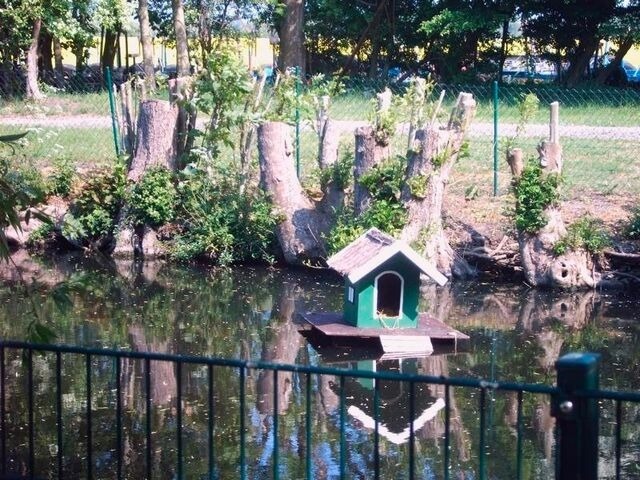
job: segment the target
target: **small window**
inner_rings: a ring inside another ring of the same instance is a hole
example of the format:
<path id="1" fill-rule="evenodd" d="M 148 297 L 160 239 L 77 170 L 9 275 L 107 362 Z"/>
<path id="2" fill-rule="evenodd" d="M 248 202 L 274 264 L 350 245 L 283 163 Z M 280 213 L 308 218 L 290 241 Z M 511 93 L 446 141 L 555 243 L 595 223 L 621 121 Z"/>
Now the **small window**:
<path id="1" fill-rule="evenodd" d="M 348 289 L 348 301 L 351 303 L 355 302 L 354 301 L 354 291 L 353 287 L 349 286 Z"/>

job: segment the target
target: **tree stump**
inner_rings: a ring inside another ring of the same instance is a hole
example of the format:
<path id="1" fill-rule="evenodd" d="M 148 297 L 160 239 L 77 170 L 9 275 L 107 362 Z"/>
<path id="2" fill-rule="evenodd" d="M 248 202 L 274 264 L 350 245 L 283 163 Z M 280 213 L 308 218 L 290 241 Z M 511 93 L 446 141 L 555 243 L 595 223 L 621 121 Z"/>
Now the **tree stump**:
<path id="1" fill-rule="evenodd" d="M 178 108 L 167 101 L 155 100 L 146 100 L 141 103 L 138 118 L 135 154 L 132 160 L 128 174 L 128 180 L 133 183 L 137 182 L 149 168 L 159 166 L 175 172 L 177 166 L 177 142 Z M 128 207 L 124 205 L 118 214 L 115 244 L 112 254 L 117 257 L 155 257 L 163 255 L 163 250 L 154 231 L 150 228 L 143 225 L 134 227 L 127 224 Z"/>
<path id="2" fill-rule="evenodd" d="M 388 144 L 379 142 L 376 138 L 374 126 L 364 126 L 356 129 L 355 134 L 355 158 L 354 181 L 354 207 L 355 215 L 359 215 L 368 209 L 371 199 L 371 197 L 367 189 L 360 183 L 360 179 L 370 170 L 384 161 L 390 156 L 390 150 Z"/>
<path id="3" fill-rule="evenodd" d="M 522 265 L 527 282 L 532 286 L 570 288 L 594 288 L 600 280 L 600 274 L 595 271 L 591 255 L 585 250 L 570 251 L 561 255 L 555 255 L 553 248 L 567 233 L 559 206 L 552 203 L 544 209 L 546 224 L 535 233 L 518 230 L 518 241 Z M 550 139 L 544 141 L 538 146 L 539 162 L 544 175 L 562 174 L 562 147 L 559 141 L 558 128 L 558 102 L 553 102 L 550 106 Z M 525 167 L 521 149 L 514 149 L 507 152 L 507 158 L 515 182 L 520 178 Z"/>
<path id="4" fill-rule="evenodd" d="M 415 141 L 420 147 L 410 150 L 401 199 L 408 210 L 408 221 L 401 235 L 401 239 L 413 245 L 445 275 L 463 278 L 476 273 L 464 259 L 456 255 L 450 245 L 444 231 L 442 221 L 442 208 L 446 186 L 464 140 L 467 127 L 475 113 L 476 103 L 471 94 L 461 93 L 453 110 L 448 126 L 444 129 L 432 126 L 418 130 L 415 134 Z"/>
<path id="5" fill-rule="evenodd" d="M 328 219 L 305 193 L 297 177 L 294 159 L 294 146 L 291 136 L 291 126 L 281 122 L 266 122 L 258 127 L 258 143 L 260 170 L 260 180 L 262 188 L 270 194 L 280 220 L 275 231 L 286 262 L 295 265 L 301 265 L 308 262 L 317 263 L 324 261 L 326 254 L 322 240 L 323 235 L 328 229 L 329 223 Z"/>
<path id="6" fill-rule="evenodd" d="M 141 103 L 139 113 L 136 130 L 137 132 L 135 152 L 128 175 L 129 179 L 135 182 L 152 166 L 162 166 L 173 172 L 177 166 L 177 131 L 178 107 L 166 101 L 156 100 L 147 100 Z"/>

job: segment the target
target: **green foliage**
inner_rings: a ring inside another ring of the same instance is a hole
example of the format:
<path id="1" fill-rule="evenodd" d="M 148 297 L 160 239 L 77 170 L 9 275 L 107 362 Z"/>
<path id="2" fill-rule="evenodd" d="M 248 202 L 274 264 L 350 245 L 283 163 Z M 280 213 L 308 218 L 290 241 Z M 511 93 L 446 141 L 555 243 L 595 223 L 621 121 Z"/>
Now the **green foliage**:
<path id="1" fill-rule="evenodd" d="M 631 238 L 636 239 L 640 238 L 640 208 L 635 208 L 632 212 L 632 214 L 628 224 L 625 230 L 627 235 Z"/>
<path id="2" fill-rule="evenodd" d="M 605 231 L 601 221 L 591 217 L 585 216 L 572 223 L 567 229 L 567 235 L 554 245 L 553 250 L 556 255 L 561 255 L 570 251 L 574 251 L 582 249 L 592 254 L 600 253 L 603 249 L 611 244 L 611 240 Z"/>
<path id="3" fill-rule="evenodd" d="M 176 216 L 184 222 L 179 233 L 169 243 L 170 253 L 173 258 L 184 261 L 196 258 L 206 258 L 218 264 L 225 265 L 239 261 L 272 261 L 275 248 L 275 226 L 277 221 L 269 201 L 257 188 L 240 193 L 239 179 L 229 172 L 219 172 L 211 177 L 201 170 L 193 168 L 183 178 L 178 187 L 179 198 Z"/>
<path id="4" fill-rule="evenodd" d="M 210 116 L 209 121 L 204 132 L 199 133 L 203 141 L 203 146 L 210 150 L 211 156 L 216 159 L 224 146 L 234 147 L 234 129 L 244 123 L 247 119 L 241 106 L 247 101 L 252 90 L 251 80 L 246 68 L 242 63 L 235 52 L 228 48 L 220 48 L 208 57 L 204 68 L 200 73 L 195 85 L 195 95 L 193 96 L 191 108 L 198 109 Z"/>
<path id="5" fill-rule="evenodd" d="M 275 84 L 273 88 L 271 96 L 264 107 L 262 114 L 262 119 L 269 121 L 279 121 L 293 124 L 296 120 L 296 114 L 301 119 L 306 119 L 311 118 L 313 109 L 311 97 L 309 94 L 302 92 L 302 87 L 298 78 L 293 72 L 285 72 L 283 73 L 278 73 Z"/>
<path id="6" fill-rule="evenodd" d="M 172 174 L 166 168 L 158 167 L 147 171 L 142 177 L 132 188 L 128 196 L 127 202 L 130 208 L 129 213 L 134 224 L 139 225 L 145 224 L 154 227 L 163 225 L 173 220 L 175 213 L 175 207 L 177 199 L 177 191 L 174 185 Z"/>
<path id="7" fill-rule="evenodd" d="M 521 176 L 513 181 L 513 191 L 516 199 L 515 214 L 515 222 L 518 230 L 529 233 L 536 233 L 548 223 L 543 211 L 556 203 L 559 197 L 558 189 L 561 179 L 558 174 L 546 174 L 536 160 L 530 159 L 526 164 Z"/>
<path id="8" fill-rule="evenodd" d="M 390 90 L 387 87 L 383 92 L 379 93 L 376 98 L 371 100 L 372 112 L 369 119 L 373 125 L 374 129 L 375 138 L 378 144 L 383 145 L 388 145 L 391 139 L 395 134 L 398 120 L 400 112 L 396 100 L 395 104 Z"/>
<path id="9" fill-rule="evenodd" d="M 63 226 L 63 232 L 65 236 L 81 243 L 88 242 L 90 243 L 112 235 L 115 224 L 115 218 L 124 196 L 126 184 L 126 165 L 120 160 L 114 167 L 101 169 L 90 173 L 83 187 L 73 200 L 67 217 Z"/>
<path id="10" fill-rule="evenodd" d="M 67 197 L 71 192 L 76 176 L 76 169 L 73 161 L 68 156 L 62 156 L 56 158 L 53 162 L 53 170 L 47 178 L 47 192 L 50 194 L 62 197 Z"/>
<path id="11" fill-rule="evenodd" d="M 409 188 L 411 193 L 414 197 L 424 199 L 428 192 L 428 188 L 430 176 L 425 174 L 418 174 L 420 175 L 415 175 L 408 179 L 407 184 Z"/>
<path id="12" fill-rule="evenodd" d="M 405 164 L 402 158 L 398 158 L 388 160 L 380 164 L 375 166 L 359 179 L 359 183 L 365 187 L 374 200 L 392 200 L 399 201 L 404 176 Z"/>
<path id="13" fill-rule="evenodd" d="M 372 168 L 369 172 L 361 177 L 360 182 L 369 192 L 372 198 L 369 207 L 364 213 L 356 218 L 352 210 L 346 209 L 338 216 L 336 224 L 325 240 L 330 253 L 334 253 L 347 245 L 356 238 L 370 228 L 375 227 L 391 235 L 398 235 L 406 223 L 407 212 L 400 200 L 401 190 L 405 165 L 401 158 L 396 158 L 385 162 Z"/>
<path id="14" fill-rule="evenodd" d="M 536 114 L 539 108 L 540 101 L 535 93 L 529 92 L 529 93 L 522 95 L 518 104 L 518 114 L 519 118 L 514 137 L 507 137 L 507 152 L 515 145 L 515 141 L 524 133 L 527 125 L 533 118 Z"/>
<path id="15" fill-rule="evenodd" d="M 27 240 L 27 244 L 28 248 L 33 249 L 41 248 L 46 245 L 51 238 L 54 233 L 54 227 L 53 223 L 43 223 L 35 229 L 31 231 Z"/>
<path id="16" fill-rule="evenodd" d="M 345 190 L 350 184 L 353 178 L 353 170 L 354 160 L 352 154 L 346 153 L 341 157 L 331 166 L 320 171 L 320 184 L 322 188 L 331 183 L 338 189 Z"/>

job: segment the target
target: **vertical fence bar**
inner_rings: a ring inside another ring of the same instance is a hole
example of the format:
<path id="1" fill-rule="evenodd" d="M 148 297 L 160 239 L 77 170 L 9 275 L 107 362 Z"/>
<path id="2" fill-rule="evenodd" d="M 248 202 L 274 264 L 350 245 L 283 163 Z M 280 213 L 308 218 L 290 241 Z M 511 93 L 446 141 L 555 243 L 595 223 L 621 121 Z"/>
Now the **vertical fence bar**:
<path id="1" fill-rule="evenodd" d="M 116 118 L 115 103 L 113 91 L 113 86 L 112 79 L 111 70 L 108 66 L 105 70 L 106 80 L 109 99 L 110 111 L 111 117 L 112 131 L 114 142 L 116 155 L 119 156 L 120 154 L 119 137 L 117 123 Z"/>
<path id="2" fill-rule="evenodd" d="M 305 402 L 306 400 L 305 410 L 306 416 L 305 420 L 306 440 L 306 476 L 307 480 L 312 480 L 312 462 L 311 455 L 312 451 L 311 446 L 311 380 L 311 374 L 307 372 L 306 379 L 306 395 Z"/>
<path id="3" fill-rule="evenodd" d="M 246 479 L 246 473 L 245 440 L 245 420 L 244 416 L 245 412 L 245 387 L 246 367 L 240 367 L 239 390 L 240 399 L 239 397 L 240 423 L 240 471 L 240 477 L 242 480 Z"/>
<path id="4" fill-rule="evenodd" d="M 523 464 L 522 460 L 523 450 L 523 393 L 521 390 L 517 392 L 517 434 L 516 471 L 517 479 L 520 480 L 522 477 L 522 470 Z"/>
<path id="5" fill-rule="evenodd" d="M 300 159 L 300 92 L 300 67 L 296 65 L 295 70 L 295 92 L 296 96 L 295 119 L 295 140 L 296 148 L 295 146 L 296 156 L 296 170 L 298 179 L 300 179 L 301 174 Z"/>
<path id="6" fill-rule="evenodd" d="M 445 428 L 444 451 L 444 474 L 443 476 L 444 480 L 449 480 L 450 450 L 450 410 L 451 406 L 450 401 L 450 385 L 446 383 L 445 388 Z"/>
<path id="7" fill-rule="evenodd" d="M 346 479 L 346 441 L 345 426 L 346 422 L 345 397 L 345 379 L 344 375 L 340 375 L 340 399 L 339 410 L 340 432 L 340 479 Z"/>
<path id="8" fill-rule="evenodd" d="M 90 480 L 93 478 L 92 465 L 93 461 L 92 440 L 92 408 L 91 399 L 92 393 L 91 370 L 91 355 L 87 353 L 85 357 L 86 377 L 86 395 L 87 427 L 87 479 Z"/>
<path id="9" fill-rule="evenodd" d="M 273 449 L 273 479 L 278 480 L 279 478 L 278 434 L 278 370 L 274 368 L 273 373 L 273 379 L 274 383 L 273 392 L 273 438 L 274 442 Z"/>
<path id="10" fill-rule="evenodd" d="M 119 356 L 115 356 L 116 370 L 116 445 L 117 467 L 117 478 L 121 480 L 123 473 L 122 469 L 123 467 L 122 427 L 122 406 L 121 371 L 121 362 L 122 358 Z"/>
<path id="11" fill-rule="evenodd" d="M 498 141 L 499 143 L 498 124 L 499 117 L 498 110 L 499 105 L 498 94 L 498 82 L 497 80 L 493 82 L 492 91 L 493 95 L 493 197 L 497 196 L 498 186 Z"/>
<path id="12" fill-rule="evenodd" d="M 7 457 L 6 456 L 6 393 L 5 370 L 5 348 L 3 345 L 0 349 L 0 426 L 1 430 L 0 445 L 0 455 L 2 463 L 1 469 L 2 475 L 6 474 Z"/>
<path id="13" fill-rule="evenodd" d="M 34 424 L 34 395 L 33 390 L 34 386 L 33 383 L 33 351 L 30 347 L 27 351 L 27 355 L 28 385 L 27 384 L 28 392 L 28 448 L 29 452 L 28 457 L 28 462 L 29 478 L 34 478 L 35 474 L 34 470 L 35 466 Z"/>
<path id="14" fill-rule="evenodd" d="M 208 412 L 209 416 L 208 421 L 208 446 L 209 468 L 209 480 L 214 480 L 215 464 L 214 435 L 214 416 L 215 412 L 214 407 L 214 388 L 213 365 L 209 364 L 208 367 Z"/>
<path id="15" fill-rule="evenodd" d="M 151 480 L 153 468 L 152 461 L 152 441 L 151 437 L 152 425 L 152 419 L 151 417 L 152 413 L 151 390 L 151 362 L 149 358 L 145 358 L 144 362 L 145 380 L 145 391 L 146 411 L 145 415 L 146 459 L 146 480 Z"/>
<path id="16" fill-rule="evenodd" d="M 379 433 L 380 401 L 380 379 L 374 379 L 374 441 L 374 475 L 375 480 L 378 480 L 380 477 L 380 456 Z"/>
<path id="17" fill-rule="evenodd" d="M 176 431 L 177 464 L 177 479 L 180 480 L 184 479 L 183 472 L 183 456 L 182 433 L 182 362 L 178 361 L 176 363 L 176 384 L 177 396 L 176 400 L 177 406 Z"/>
<path id="18" fill-rule="evenodd" d="M 621 441 L 622 419 L 622 403 L 619 399 L 616 402 L 616 427 L 615 431 L 616 445 L 616 449 L 615 453 L 616 459 L 616 479 L 621 479 L 621 447 L 622 439 Z"/>
<path id="19" fill-rule="evenodd" d="M 57 459 L 58 479 L 63 480 L 63 438 L 62 391 L 62 361 L 61 352 L 57 351 L 56 354 L 56 415 Z"/>
<path id="20" fill-rule="evenodd" d="M 479 437 L 479 479 L 481 480 L 485 479 L 485 455 L 486 451 L 485 447 L 486 437 L 486 415 L 485 411 L 486 405 L 486 389 L 481 387 L 480 392 L 480 421 L 479 430 L 480 428 Z"/>
<path id="21" fill-rule="evenodd" d="M 415 471 L 415 435 L 414 428 L 415 408 L 415 382 L 410 380 L 409 385 L 409 420 L 410 424 L 409 437 L 409 478 L 410 480 L 414 479 Z"/>
<path id="22" fill-rule="evenodd" d="M 574 393 L 581 391 L 594 390 L 599 389 L 599 365 L 600 355 L 591 353 L 574 353 L 565 355 L 556 361 L 557 379 L 557 386 L 561 393 L 552 398 L 552 406 L 551 413 L 556 419 L 558 435 L 557 456 L 559 460 L 555 478 L 561 480 L 596 480 L 598 475 L 598 453 L 599 409 L 597 399 L 578 396 Z"/>

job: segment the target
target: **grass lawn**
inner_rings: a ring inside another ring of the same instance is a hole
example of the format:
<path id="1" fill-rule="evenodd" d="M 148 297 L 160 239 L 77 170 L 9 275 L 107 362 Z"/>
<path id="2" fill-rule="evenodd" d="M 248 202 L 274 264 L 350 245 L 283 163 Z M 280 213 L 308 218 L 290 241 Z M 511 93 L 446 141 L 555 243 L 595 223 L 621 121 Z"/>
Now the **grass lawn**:
<path id="1" fill-rule="evenodd" d="M 20 133 L 28 129 L 29 133 L 21 142 L 21 146 L 16 149 L 16 153 L 33 161 L 39 165 L 46 166 L 51 159 L 64 156 L 72 160 L 80 166 L 95 165 L 105 165 L 113 161 L 116 157 L 112 133 L 111 129 L 99 128 L 52 128 L 34 127 L 28 128 L 0 126 L 0 134 Z"/>

